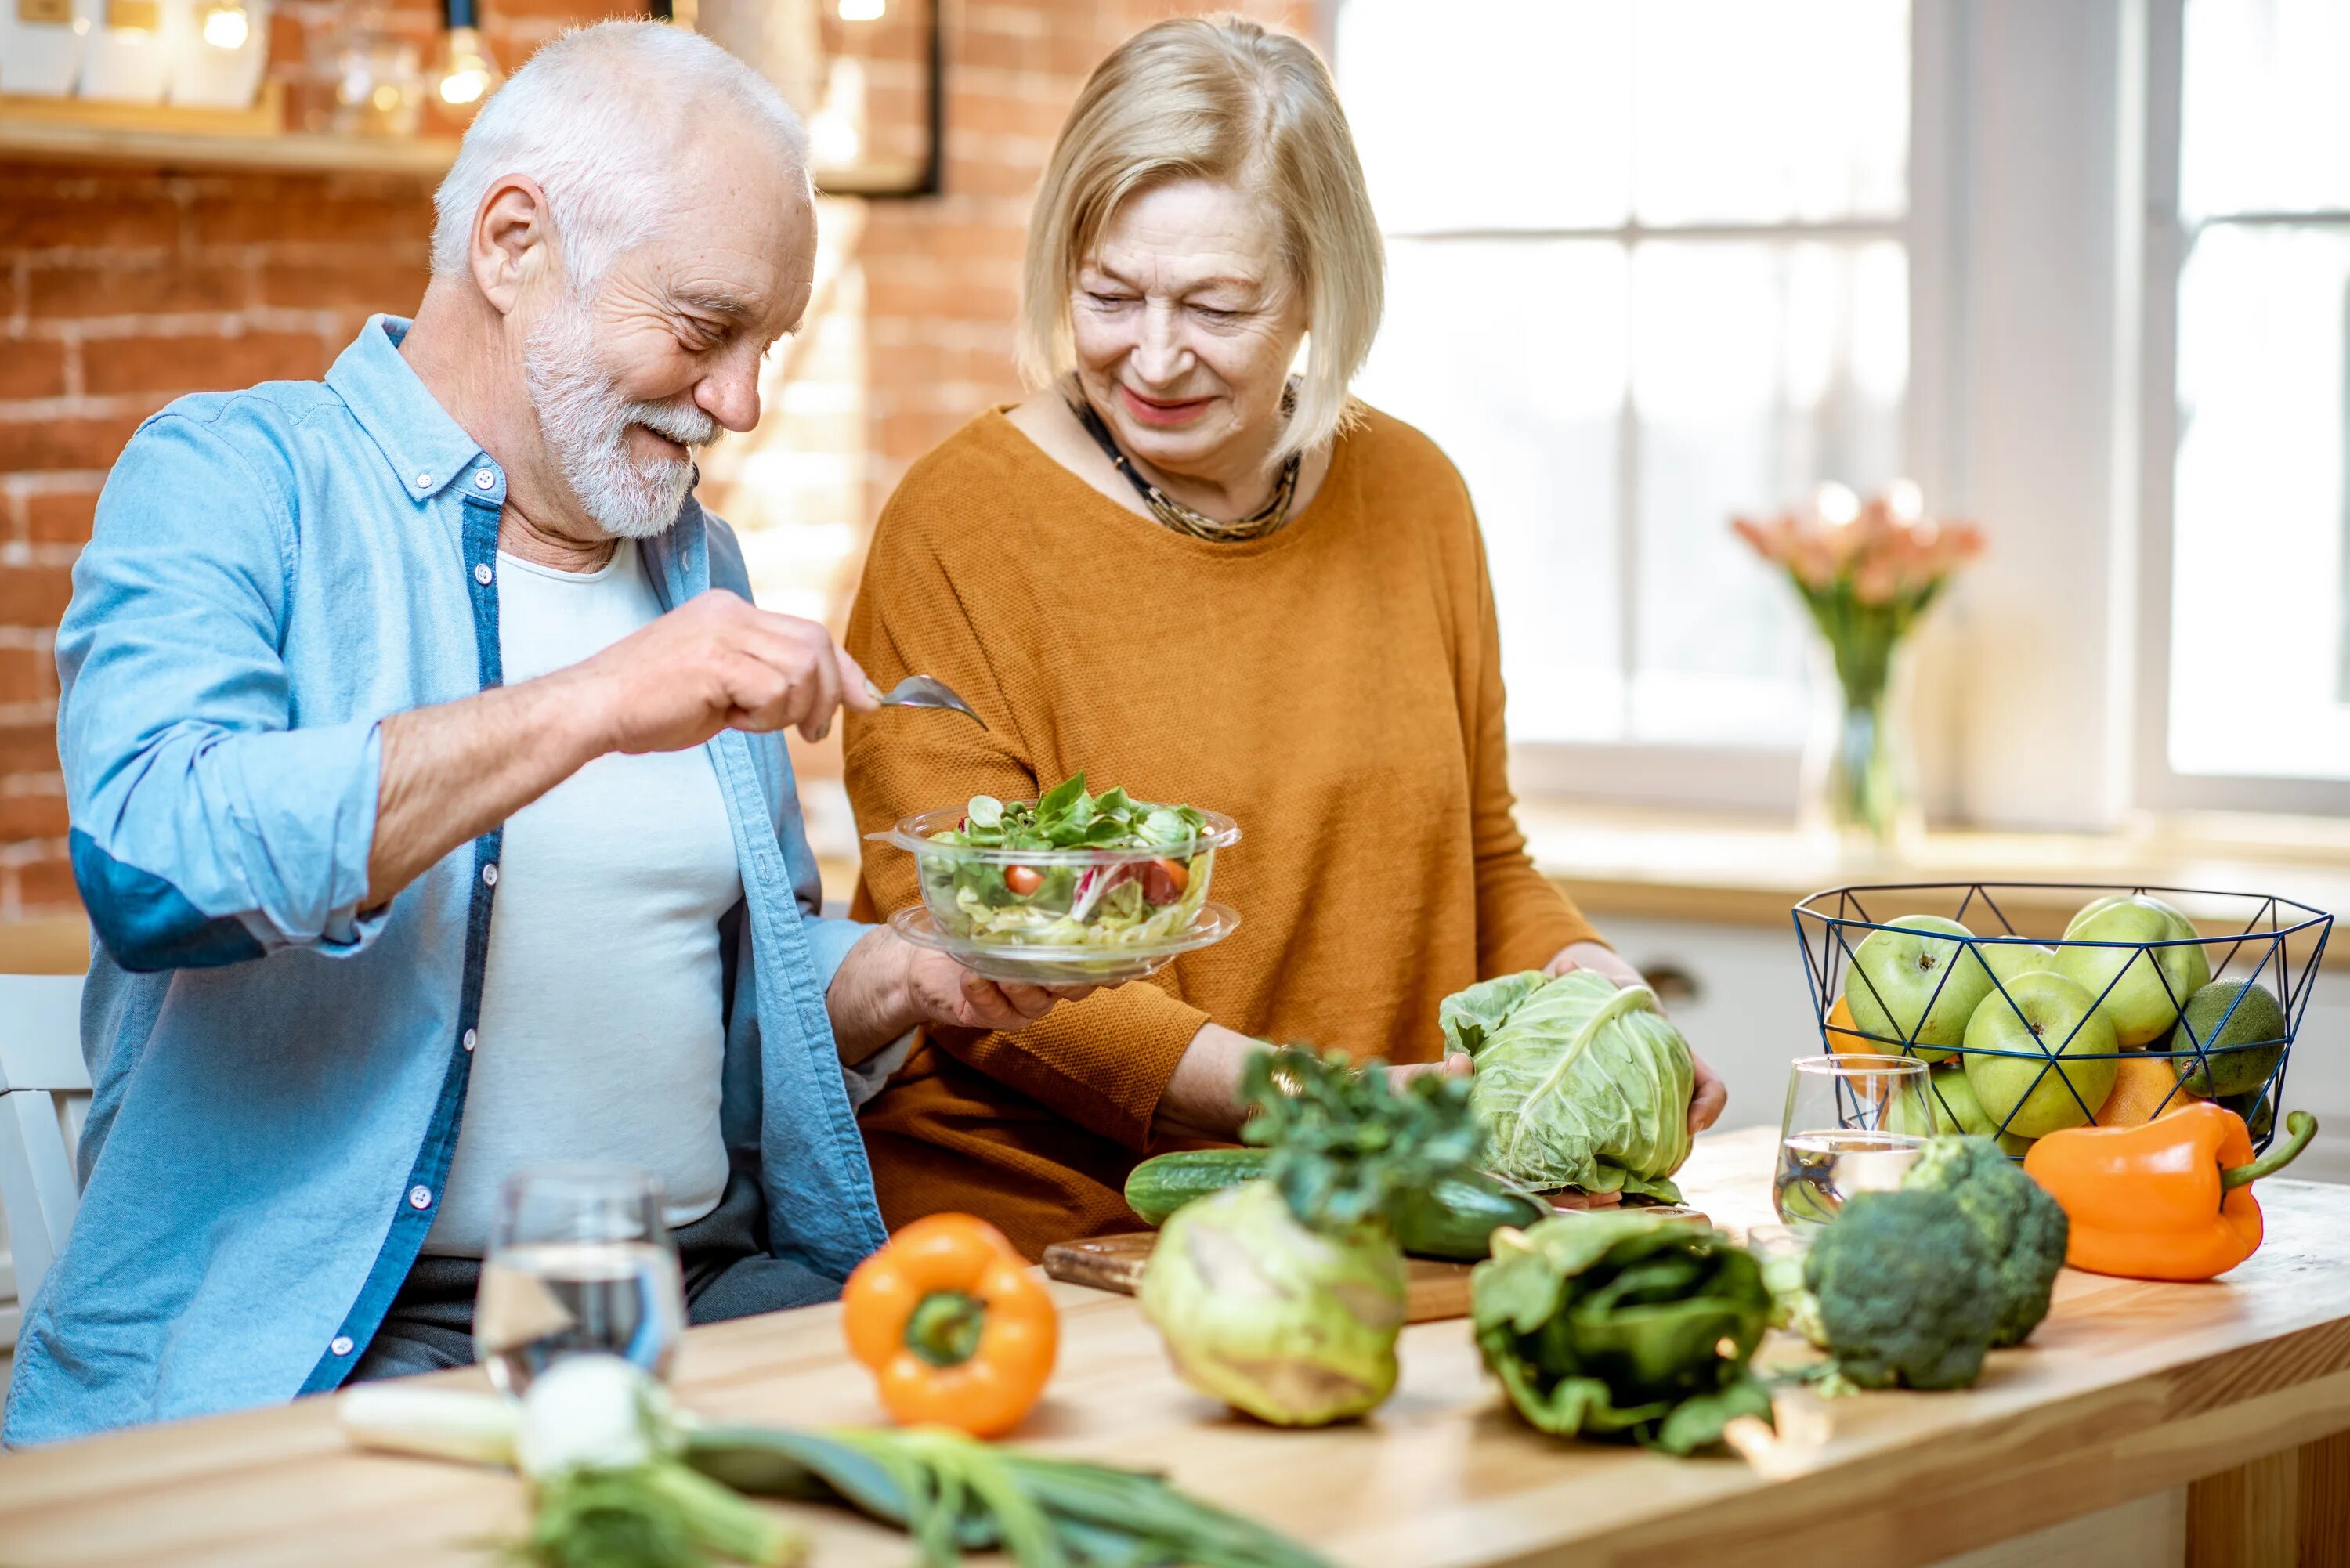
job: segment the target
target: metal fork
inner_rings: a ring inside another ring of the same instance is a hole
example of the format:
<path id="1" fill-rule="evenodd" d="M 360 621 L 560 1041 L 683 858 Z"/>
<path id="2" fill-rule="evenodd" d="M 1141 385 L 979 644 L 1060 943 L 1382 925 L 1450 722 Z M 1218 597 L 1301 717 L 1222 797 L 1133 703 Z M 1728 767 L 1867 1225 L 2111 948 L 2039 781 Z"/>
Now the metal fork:
<path id="1" fill-rule="evenodd" d="M 962 713 L 986 729 L 985 722 L 962 699 L 944 684 L 927 675 L 914 675 L 907 678 L 885 694 L 869 678 L 866 683 L 868 693 L 883 706 L 951 710 Z"/>

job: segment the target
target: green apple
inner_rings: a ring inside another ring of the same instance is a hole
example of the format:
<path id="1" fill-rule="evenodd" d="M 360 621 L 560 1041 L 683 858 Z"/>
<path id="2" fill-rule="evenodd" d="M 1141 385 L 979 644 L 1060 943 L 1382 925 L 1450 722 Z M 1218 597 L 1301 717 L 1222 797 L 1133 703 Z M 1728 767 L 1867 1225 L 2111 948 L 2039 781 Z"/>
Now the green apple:
<path id="1" fill-rule="evenodd" d="M 2177 1022 L 2185 1002 L 2211 978 L 2208 959 L 2201 945 L 2163 947 L 2074 945 L 2101 943 L 2137 944 L 2180 941 L 2193 943 L 2199 933 L 2183 913 L 2161 900 L 2143 894 L 2099 899 L 2084 908 L 2068 926 L 2056 960 L 2056 971 L 2086 989 L 2107 1018 L 2123 1047 L 2143 1045 L 2159 1037 Z"/>
<path id="2" fill-rule="evenodd" d="M 2193 1096 L 2223 1100 L 2258 1090 L 2266 1084 L 2283 1053 L 2287 1028 L 2284 1012 L 2273 994 L 2257 982 L 2222 980 L 2200 988 L 2188 1000 L 2183 1026 L 2174 1037 L 2171 1063 L 2180 1084 Z M 2201 1042 L 2203 1055 L 2196 1054 L 2194 1042 Z"/>
<path id="3" fill-rule="evenodd" d="M 1906 1044 L 1916 1057 L 1930 1062 L 1945 1061 L 1963 1040 L 1969 1018 L 1991 985 L 1990 973 L 1981 962 L 1963 961 L 1967 944 L 1949 939 L 1972 936 L 1966 927 L 1954 920 L 1929 915 L 1905 915 L 1885 924 L 1888 928 L 1873 930 L 1855 950 L 1844 981 L 1843 997 L 1859 1031 L 1887 1042 L 1881 1049 L 1898 1054 Z"/>
<path id="4" fill-rule="evenodd" d="M 1984 1117 L 2002 1131 L 2032 1138 L 2087 1123 L 2111 1092 L 2116 1076 L 2118 1046 L 2113 1024 L 2085 988 L 2059 973 L 2023 974 L 1977 1010 L 1965 1031 L 1965 1070 Z"/>
<path id="5" fill-rule="evenodd" d="M 1919 1113 L 1915 1096 L 1898 1095 L 1887 1108 L 1883 1130 L 1912 1136 L 1992 1135 L 1995 1126 L 1984 1114 L 1962 1066 L 1955 1062 L 1933 1068 L 1923 1094 L 1930 1118 Z"/>
<path id="6" fill-rule="evenodd" d="M 2046 945 L 2009 940 L 1982 940 L 1972 950 L 1977 960 L 1985 966 L 2001 984 L 2009 983 L 2027 973 L 2054 971 L 2057 954 L 2054 950 Z"/>

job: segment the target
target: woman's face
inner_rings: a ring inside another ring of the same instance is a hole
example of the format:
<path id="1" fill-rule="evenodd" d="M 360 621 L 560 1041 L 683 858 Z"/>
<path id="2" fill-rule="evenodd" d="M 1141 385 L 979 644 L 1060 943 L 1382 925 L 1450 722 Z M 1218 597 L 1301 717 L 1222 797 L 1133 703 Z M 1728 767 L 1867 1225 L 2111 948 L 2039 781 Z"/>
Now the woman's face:
<path id="1" fill-rule="evenodd" d="M 1263 202 L 1223 184 L 1190 179 L 1152 188 L 1124 202 L 1079 267 L 1071 309 L 1076 369 L 1082 389 L 1128 454 L 1166 473 L 1224 480 L 1261 465 L 1281 428 L 1283 387 L 1305 328 L 1305 307 L 1281 256 L 1277 219 Z"/>

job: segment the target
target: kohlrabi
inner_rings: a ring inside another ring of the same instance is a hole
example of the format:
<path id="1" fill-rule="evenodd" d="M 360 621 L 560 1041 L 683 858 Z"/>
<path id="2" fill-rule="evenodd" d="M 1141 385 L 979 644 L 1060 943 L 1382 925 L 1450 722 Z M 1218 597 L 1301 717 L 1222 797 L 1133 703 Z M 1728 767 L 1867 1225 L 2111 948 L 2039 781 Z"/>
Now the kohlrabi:
<path id="1" fill-rule="evenodd" d="M 1426 1075 L 1399 1093 L 1378 1065 L 1358 1072 L 1343 1058 L 1290 1049 L 1259 1054 L 1247 1064 L 1243 1093 L 1258 1112 L 1243 1136 L 1272 1150 L 1265 1177 L 1186 1205 L 1166 1221 L 1143 1276 L 1140 1303 L 1164 1338 L 1177 1373 L 1198 1388 L 1271 1424 L 1313 1427 L 1366 1414 L 1391 1394 L 1397 1378 L 1396 1341 L 1406 1314 L 1406 1269 L 1391 1227 L 1398 1206 L 1409 1193 L 1476 1165 L 1485 1145 L 1460 1079 Z"/>

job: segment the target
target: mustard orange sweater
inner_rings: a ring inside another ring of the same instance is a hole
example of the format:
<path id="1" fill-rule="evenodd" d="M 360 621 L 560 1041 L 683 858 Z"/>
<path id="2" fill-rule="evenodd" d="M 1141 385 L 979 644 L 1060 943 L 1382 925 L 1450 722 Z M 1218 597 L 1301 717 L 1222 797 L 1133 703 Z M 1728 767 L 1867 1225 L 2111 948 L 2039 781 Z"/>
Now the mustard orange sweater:
<path id="1" fill-rule="evenodd" d="M 937 1032 L 862 1116 L 885 1216 L 893 1227 L 938 1210 L 969 1210 L 993 1220 L 1032 1257 L 1053 1240 L 1135 1228 L 1118 1190 L 1130 1167 L 1153 1148 L 1152 1116 L 1178 1060 L 1202 1023 L 1400 1063 L 1436 1057 L 1438 1003 L 1478 979 L 1539 966 L 1592 929 L 1530 862 L 1512 813 L 1493 600 L 1474 516 L 1461 477 L 1430 440 L 1376 412 L 1338 441 L 1324 484 L 1305 511 L 1274 536 L 1241 544 L 1199 542 L 1126 511 L 1049 458 L 999 412 L 987 412 L 916 465 L 881 514 L 847 633 L 847 647 L 884 687 L 914 671 L 942 679 L 986 718 L 987 731 L 950 716 L 899 711 L 847 719 L 845 777 L 862 830 L 981 794 L 1027 799 L 1082 769 L 1096 790 L 1123 784 L 1136 799 L 1192 803 L 1238 818 L 1245 838 L 1218 857 L 1211 897 L 1243 916 L 1236 934 L 1140 981 L 1068 1005 L 1014 1034 Z M 872 919 L 919 899 L 911 857 L 868 844 L 856 912 Z"/>

